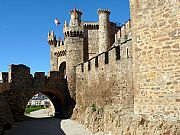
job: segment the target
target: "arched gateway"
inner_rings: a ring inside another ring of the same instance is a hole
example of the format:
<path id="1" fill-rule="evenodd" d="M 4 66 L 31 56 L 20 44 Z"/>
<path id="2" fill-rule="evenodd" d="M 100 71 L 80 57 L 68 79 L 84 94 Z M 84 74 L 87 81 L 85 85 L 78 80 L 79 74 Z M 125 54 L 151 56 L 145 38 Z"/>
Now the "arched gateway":
<path id="1" fill-rule="evenodd" d="M 4 92 L 8 93 L 7 96 L 9 104 L 10 105 L 12 114 L 15 120 L 19 120 L 23 119 L 24 115 L 24 111 L 29 100 L 37 93 L 41 92 L 41 93 L 46 95 L 52 102 L 55 108 L 55 116 L 57 116 L 61 118 L 66 118 L 70 117 L 72 113 L 72 109 L 74 106 L 74 102 L 71 98 L 69 93 L 67 89 L 67 83 L 66 79 L 61 77 L 59 71 L 52 71 L 48 74 L 50 75 L 46 77 L 44 72 L 36 72 L 33 77 L 30 73 L 30 68 L 24 65 L 11 65 L 9 69 L 8 78 L 8 82 L 2 84 L 6 85 Z"/>

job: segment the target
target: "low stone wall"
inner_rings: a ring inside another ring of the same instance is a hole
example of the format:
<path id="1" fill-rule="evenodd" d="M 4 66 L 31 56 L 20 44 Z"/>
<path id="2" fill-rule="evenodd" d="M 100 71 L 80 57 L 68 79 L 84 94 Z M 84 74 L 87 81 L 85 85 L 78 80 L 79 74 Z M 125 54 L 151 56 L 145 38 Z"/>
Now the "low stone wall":
<path id="1" fill-rule="evenodd" d="M 152 115 L 149 117 L 146 115 L 136 115 L 132 113 L 129 113 L 129 111 L 122 110 L 118 108 L 108 106 L 102 109 L 97 107 L 96 111 L 91 107 L 84 108 L 79 106 L 78 108 L 77 105 L 74 111 L 73 119 L 83 124 L 89 129 L 94 132 L 99 132 L 99 131 L 107 133 L 110 135 L 179 135 L 180 133 L 180 123 L 178 120 L 170 118 L 163 118 L 162 116 Z"/>
<path id="2" fill-rule="evenodd" d="M 6 94 L 4 91 L 3 95 L 1 92 L 0 95 L 0 134 L 4 131 L 2 130 L 6 130 L 10 128 L 12 123 L 13 123 L 14 120 L 13 117 L 12 113 L 10 108 L 11 108 L 6 98 Z"/>

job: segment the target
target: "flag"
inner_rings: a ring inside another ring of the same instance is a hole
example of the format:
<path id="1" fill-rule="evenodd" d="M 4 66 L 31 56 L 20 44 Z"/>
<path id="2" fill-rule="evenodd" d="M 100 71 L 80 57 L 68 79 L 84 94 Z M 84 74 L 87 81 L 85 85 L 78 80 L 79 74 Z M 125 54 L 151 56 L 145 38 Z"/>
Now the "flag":
<path id="1" fill-rule="evenodd" d="M 57 25 L 61 24 L 60 23 L 57 18 L 55 18 L 54 23 Z"/>

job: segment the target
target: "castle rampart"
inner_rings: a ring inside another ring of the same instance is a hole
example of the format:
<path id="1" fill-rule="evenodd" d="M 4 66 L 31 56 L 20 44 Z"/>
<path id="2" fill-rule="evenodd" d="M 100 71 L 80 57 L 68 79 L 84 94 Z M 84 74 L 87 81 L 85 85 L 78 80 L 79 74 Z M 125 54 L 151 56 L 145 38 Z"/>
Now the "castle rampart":
<path id="1" fill-rule="evenodd" d="M 131 32 L 131 28 L 132 30 L 131 25 L 131 20 L 128 20 L 126 23 L 119 27 L 116 35 L 115 36 L 115 42 L 120 42 L 121 43 L 126 41 L 127 40 L 132 39 Z"/>
<path id="2" fill-rule="evenodd" d="M 114 125 L 108 119 L 110 119 L 109 113 L 111 113 L 110 109 L 114 111 L 130 113 L 133 112 L 133 108 L 134 104 L 133 100 L 134 96 L 133 97 L 132 74 L 132 56 L 127 56 L 125 52 L 128 46 L 131 51 L 131 41 L 127 41 L 122 44 L 116 45 L 107 51 L 96 56 L 86 62 L 81 64 L 76 67 L 76 107 L 74 111 L 73 117 L 86 124 L 89 123 L 89 127 L 95 131 L 102 130 L 101 128 L 104 127 L 104 130 L 108 131 L 114 129 Z M 95 125 L 100 127 L 91 127 L 92 120 L 90 117 L 95 117 L 91 115 L 91 111 L 94 107 L 94 112 L 98 111 L 99 115 L 98 118 L 100 123 L 98 123 Z M 112 113 L 111 116 L 114 117 L 118 117 Z M 109 125 L 106 127 L 102 126 L 104 125 Z M 88 117 L 84 117 L 84 115 L 87 116 Z"/>

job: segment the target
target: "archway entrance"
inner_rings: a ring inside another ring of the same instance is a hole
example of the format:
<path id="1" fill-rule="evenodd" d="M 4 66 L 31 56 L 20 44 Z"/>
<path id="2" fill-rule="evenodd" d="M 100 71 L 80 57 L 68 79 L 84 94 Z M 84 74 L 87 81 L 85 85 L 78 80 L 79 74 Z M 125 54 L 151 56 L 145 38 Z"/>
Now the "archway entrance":
<path id="1" fill-rule="evenodd" d="M 24 115 L 29 117 L 38 118 L 53 117 L 55 114 L 55 109 L 53 104 L 51 100 L 45 95 L 41 93 L 38 93 L 32 97 L 28 102 L 25 109 Z"/>
<path id="2" fill-rule="evenodd" d="M 66 62 L 62 62 L 59 67 L 60 76 L 62 79 L 66 79 Z"/>

